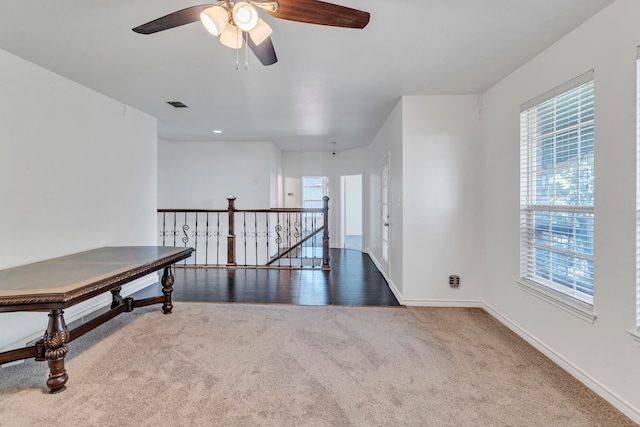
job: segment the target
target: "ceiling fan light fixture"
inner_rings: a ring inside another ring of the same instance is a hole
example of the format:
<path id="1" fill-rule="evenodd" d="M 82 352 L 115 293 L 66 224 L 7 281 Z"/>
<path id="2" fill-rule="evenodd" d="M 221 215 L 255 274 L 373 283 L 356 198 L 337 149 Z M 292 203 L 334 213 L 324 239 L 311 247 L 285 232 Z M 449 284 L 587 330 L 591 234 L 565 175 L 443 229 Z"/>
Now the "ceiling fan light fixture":
<path id="1" fill-rule="evenodd" d="M 257 24 L 253 30 L 249 31 L 250 36 L 255 45 L 260 45 L 266 38 L 270 36 L 272 32 L 272 28 L 263 20 L 259 17 Z"/>
<path id="2" fill-rule="evenodd" d="M 226 10 L 220 6 L 213 6 L 206 9 L 200 13 L 200 19 L 202 23 L 209 33 L 215 36 L 219 36 L 223 32 L 226 27 L 228 23 L 228 15 Z"/>
<path id="3" fill-rule="evenodd" d="M 248 3 L 243 1 L 238 1 L 234 6 L 232 12 L 232 18 L 235 25 L 243 31 L 249 31 L 253 30 L 256 26 L 258 22 L 259 17 L 257 11 L 254 6 Z"/>
<path id="4" fill-rule="evenodd" d="M 227 47 L 234 49 L 240 49 L 243 44 L 242 30 L 241 32 L 238 27 L 234 26 L 236 25 L 228 24 L 220 36 L 220 42 Z"/>

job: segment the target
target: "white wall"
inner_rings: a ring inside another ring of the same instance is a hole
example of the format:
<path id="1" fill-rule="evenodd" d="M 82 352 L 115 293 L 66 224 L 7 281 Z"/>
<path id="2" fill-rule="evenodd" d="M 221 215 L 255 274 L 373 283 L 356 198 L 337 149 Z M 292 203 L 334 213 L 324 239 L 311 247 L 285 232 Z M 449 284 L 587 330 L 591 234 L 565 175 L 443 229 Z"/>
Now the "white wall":
<path id="1" fill-rule="evenodd" d="M 182 142 L 176 143 L 158 140 L 158 208 L 223 209 L 227 207 L 227 195 L 236 196 L 236 209 L 259 209 L 275 207 L 271 202 L 277 202 L 277 175 L 280 171 L 279 152 L 270 142 Z"/>
<path id="2" fill-rule="evenodd" d="M 329 219 L 330 247 L 340 247 L 340 214 L 341 210 L 340 197 L 340 176 L 345 175 L 364 174 L 367 169 L 368 147 L 354 150 L 335 151 L 335 155 L 330 152 L 282 152 L 284 187 L 284 207 L 301 207 L 302 188 L 301 177 L 306 176 L 327 176 L 329 184 L 328 195 L 330 199 L 329 204 Z"/>
<path id="3" fill-rule="evenodd" d="M 597 15 L 499 83 L 484 95 L 484 212 L 485 302 L 493 313 L 633 418 L 640 423 L 640 349 L 625 330 L 635 327 L 635 138 L 636 48 L 640 43 L 640 2 L 633 0 L 617 0 Z M 594 309 L 598 317 L 593 325 L 520 290 L 516 282 L 519 275 L 519 108 L 521 104 L 591 69 L 595 72 L 595 286 Z"/>
<path id="4" fill-rule="evenodd" d="M 403 222 L 402 207 L 391 202 L 390 211 L 389 241 L 390 245 L 389 264 L 383 261 L 381 249 L 381 216 L 380 193 L 380 161 L 385 155 L 389 155 L 390 187 L 391 201 L 397 200 L 403 196 L 403 149 L 402 145 L 403 131 L 402 126 L 403 104 L 400 100 L 377 133 L 369 147 L 369 167 L 364 191 L 367 196 L 363 202 L 365 214 L 364 224 L 363 251 L 368 253 L 385 277 L 394 293 L 400 300 L 403 292 Z"/>
<path id="5" fill-rule="evenodd" d="M 404 303 L 414 305 L 480 305 L 482 282 L 479 230 L 481 223 L 478 213 L 482 202 L 480 177 L 482 173 L 481 164 L 478 160 L 481 152 L 480 117 L 477 95 L 466 96 L 415 96 L 403 97 L 402 104 L 402 165 L 403 196 L 400 202 L 397 197 L 391 199 L 394 205 L 402 204 L 404 236 L 402 297 Z M 452 273 L 461 277 L 461 287 L 451 289 L 448 278 Z"/>
<path id="6" fill-rule="evenodd" d="M 154 245 L 156 241 L 156 119 L 50 72 L 0 49 L 0 91 L 3 101 L 0 105 L 0 192 L 2 203 L 0 222 L 3 226 L 0 250 L 0 268 L 6 268 L 103 246 L 130 245 Z M 25 338 L 40 334 L 46 327 L 46 313 L 0 313 L 0 349 L 23 345 Z M 67 311 L 68 318 L 77 306 Z"/>
<path id="7" fill-rule="evenodd" d="M 363 230 L 362 223 L 363 190 L 362 179 L 362 175 L 348 175 L 344 177 L 344 182 L 343 195 L 341 195 L 341 202 L 344 195 L 344 210 L 345 214 L 344 223 L 344 235 L 362 235 Z"/>
<path id="8" fill-rule="evenodd" d="M 271 153 L 270 166 L 271 167 L 270 174 L 270 203 L 268 207 L 281 207 L 283 202 L 283 196 L 282 192 L 283 190 L 282 151 L 274 144 L 270 144 Z"/>

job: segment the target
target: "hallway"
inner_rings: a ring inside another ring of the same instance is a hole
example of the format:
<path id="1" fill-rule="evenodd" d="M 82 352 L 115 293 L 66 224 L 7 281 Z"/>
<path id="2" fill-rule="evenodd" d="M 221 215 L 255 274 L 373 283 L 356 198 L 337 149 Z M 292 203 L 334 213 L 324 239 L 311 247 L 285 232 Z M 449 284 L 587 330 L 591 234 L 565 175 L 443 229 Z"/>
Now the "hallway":
<path id="1" fill-rule="evenodd" d="M 324 271 L 317 269 L 294 270 L 280 269 L 252 269 L 240 268 L 236 269 L 214 268 L 173 268 L 175 279 L 173 297 L 173 301 L 206 302 L 266 303 L 306 305 L 392 306 L 400 306 L 385 280 L 368 255 L 358 251 L 346 249 L 331 249 L 331 271 Z M 135 294 L 133 298 L 141 298 L 157 294 L 162 290 L 158 283 Z"/>

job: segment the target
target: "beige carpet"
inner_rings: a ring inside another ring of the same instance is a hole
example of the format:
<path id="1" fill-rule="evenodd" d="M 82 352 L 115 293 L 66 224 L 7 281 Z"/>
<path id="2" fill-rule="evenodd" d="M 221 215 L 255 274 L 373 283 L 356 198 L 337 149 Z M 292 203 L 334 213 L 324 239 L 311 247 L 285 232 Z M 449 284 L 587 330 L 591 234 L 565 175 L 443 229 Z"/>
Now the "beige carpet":
<path id="1" fill-rule="evenodd" d="M 70 377 L 67 391 L 57 395 L 45 395 L 46 363 L 32 361 L 0 370 L 0 426 L 62 425 L 67 426 L 301 426 L 629 426 L 636 425 L 480 309 L 416 308 L 361 308 L 353 307 L 177 303 L 172 315 L 161 315 L 157 306 L 124 314 L 70 344 L 67 366 Z"/>

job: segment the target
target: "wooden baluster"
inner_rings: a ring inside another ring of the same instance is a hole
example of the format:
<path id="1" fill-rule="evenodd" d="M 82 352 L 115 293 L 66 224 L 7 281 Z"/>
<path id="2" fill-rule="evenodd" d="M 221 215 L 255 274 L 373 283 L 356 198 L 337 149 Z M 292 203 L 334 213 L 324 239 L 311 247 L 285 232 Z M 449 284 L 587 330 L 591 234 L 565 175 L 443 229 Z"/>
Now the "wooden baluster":
<path id="1" fill-rule="evenodd" d="M 234 213 L 235 209 L 234 205 L 236 198 L 235 196 L 230 196 L 227 198 L 228 202 L 228 217 L 229 227 L 227 241 L 228 245 L 227 252 L 227 267 L 236 266 L 235 257 L 235 245 L 234 222 Z"/>
<path id="2" fill-rule="evenodd" d="M 269 223 L 269 212 L 266 212 L 265 214 L 266 232 L 265 230 L 266 244 L 266 262 L 269 263 L 271 256 L 271 254 L 269 250 L 270 234 Z"/>
<path id="3" fill-rule="evenodd" d="M 323 215 L 324 219 L 323 238 L 323 261 L 322 270 L 330 270 L 329 242 L 329 221 L 328 212 L 329 208 L 328 206 L 329 200 L 329 196 L 323 196 Z"/>
<path id="4" fill-rule="evenodd" d="M 163 212 L 162 215 L 162 246 L 166 246 L 165 239 L 166 241 L 166 232 L 167 234 L 166 227 L 166 212 Z"/>
<path id="5" fill-rule="evenodd" d="M 220 230 L 220 212 L 217 213 L 216 234 L 216 260 L 215 264 L 217 265 L 221 265 L 220 252 L 220 239 L 221 235 Z"/>

